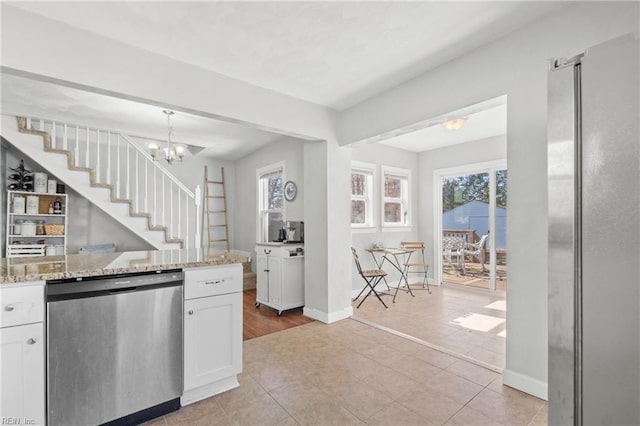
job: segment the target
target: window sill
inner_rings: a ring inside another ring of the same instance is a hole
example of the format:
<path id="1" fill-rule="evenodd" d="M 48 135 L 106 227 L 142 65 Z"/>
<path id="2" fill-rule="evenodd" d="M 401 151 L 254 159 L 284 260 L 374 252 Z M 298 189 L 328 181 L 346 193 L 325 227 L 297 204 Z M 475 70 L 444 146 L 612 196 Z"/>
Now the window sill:
<path id="1" fill-rule="evenodd" d="M 381 230 L 381 232 L 385 233 L 400 232 L 410 232 L 413 228 L 409 225 L 399 225 L 397 226 L 383 226 Z"/>
<path id="2" fill-rule="evenodd" d="M 375 226 L 361 226 L 357 227 L 352 227 L 350 231 L 354 234 L 375 233 L 376 233 L 378 228 Z"/>

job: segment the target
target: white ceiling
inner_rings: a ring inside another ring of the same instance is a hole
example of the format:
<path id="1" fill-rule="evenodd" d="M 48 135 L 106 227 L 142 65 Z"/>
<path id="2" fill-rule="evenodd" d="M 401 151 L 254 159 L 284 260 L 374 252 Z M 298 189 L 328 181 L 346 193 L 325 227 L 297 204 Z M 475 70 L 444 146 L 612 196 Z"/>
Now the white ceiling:
<path id="1" fill-rule="evenodd" d="M 119 41 L 288 95 L 339 110 L 347 108 L 492 41 L 563 6 L 561 2 L 513 1 L 491 2 L 484 1 L 362 2 L 75 2 L 11 2 L 16 6 Z"/>
<path id="2" fill-rule="evenodd" d="M 167 122 L 166 115 L 162 113 L 163 108 L 75 89 L 44 82 L 3 74 L 1 84 L 2 101 L 1 106 L 3 113 L 20 114 L 119 131 L 135 135 L 166 140 L 167 136 Z M 283 139 L 282 135 L 260 130 L 248 126 L 177 112 L 171 119 L 176 142 L 205 148 L 198 154 L 228 160 L 236 160 L 276 140 Z"/>
<path id="3" fill-rule="evenodd" d="M 420 152 L 483 139 L 491 137 L 505 135 L 507 127 L 507 106 L 503 103 L 496 105 L 487 105 L 486 108 L 480 105 L 452 112 L 443 117 L 430 120 L 426 127 L 418 130 L 412 131 L 380 141 L 378 143 L 414 152 Z M 466 118 L 465 126 L 458 130 L 446 130 L 441 123 L 451 118 Z"/>

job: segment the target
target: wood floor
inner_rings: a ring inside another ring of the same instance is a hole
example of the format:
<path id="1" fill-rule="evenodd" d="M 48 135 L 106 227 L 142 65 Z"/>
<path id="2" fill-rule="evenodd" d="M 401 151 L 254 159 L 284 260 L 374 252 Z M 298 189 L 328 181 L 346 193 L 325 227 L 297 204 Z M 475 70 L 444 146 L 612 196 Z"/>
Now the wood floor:
<path id="1" fill-rule="evenodd" d="M 295 309 L 284 311 L 281 316 L 276 315 L 278 311 L 263 305 L 258 308 L 255 307 L 256 295 L 256 289 L 243 291 L 243 340 L 247 340 L 290 328 L 309 323 L 315 320 L 302 315 L 302 308 Z"/>

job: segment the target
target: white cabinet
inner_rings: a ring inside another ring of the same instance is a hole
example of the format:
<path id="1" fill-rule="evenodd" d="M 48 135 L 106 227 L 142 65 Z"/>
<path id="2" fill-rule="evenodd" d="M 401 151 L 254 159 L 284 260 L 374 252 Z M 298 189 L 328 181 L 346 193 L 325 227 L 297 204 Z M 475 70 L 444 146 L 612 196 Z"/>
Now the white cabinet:
<path id="1" fill-rule="evenodd" d="M 4 423 L 41 425 L 45 423 L 45 355 L 43 313 L 44 309 L 44 300 L 43 283 L 26 283 L 0 289 L 0 301 L 2 312 L 2 321 L 0 331 L 0 389 L 0 416 Z"/>
<path id="2" fill-rule="evenodd" d="M 183 406 L 239 386 L 236 378 L 242 369 L 242 266 L 238 264 L 213 267 L 185 269 L 184 336 L 184 393 L 181 400 Z"/>
<path id="3" fill-rule="evenodd" d="M 292 245 L 258 244 L 256 248 L 257 260 L 257 287 L 256 308 L 263 304 L 278 310 L 278 316 L 285 310 L 304 306 L 304 258 L 302 245 Z"/>
<path id="4" fill-rule="evenodd" d="M 57 194 L 16 191 L 8 190 L 7 196 L 6 251 L 6 257 L 19 257 L 53 255 L 66 255 L 66 241 L 68 198 L 66 194 Z M 54 205 L 59 208 L 54 209 Z"/>

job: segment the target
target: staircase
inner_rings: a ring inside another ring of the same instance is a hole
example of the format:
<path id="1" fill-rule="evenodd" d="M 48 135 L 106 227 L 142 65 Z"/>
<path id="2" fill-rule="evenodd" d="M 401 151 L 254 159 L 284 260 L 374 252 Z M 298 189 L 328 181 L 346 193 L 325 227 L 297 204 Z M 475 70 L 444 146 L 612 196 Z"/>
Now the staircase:
<path id="1" fill-rule="evenodd" d="M 200 228 L 200 190 L 197 186 L 194 194 L 149 155 L 144 148 L 129 136 L 119 132 L 30 117 L 18 117 L 2 116 L 2 137 L 41 166 L 151 245 L 158 249 L 169 249 L 201 247 Z"/>

